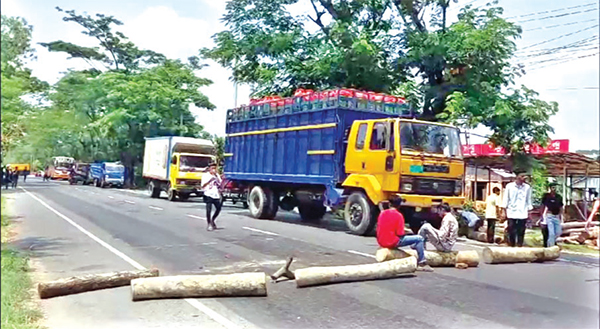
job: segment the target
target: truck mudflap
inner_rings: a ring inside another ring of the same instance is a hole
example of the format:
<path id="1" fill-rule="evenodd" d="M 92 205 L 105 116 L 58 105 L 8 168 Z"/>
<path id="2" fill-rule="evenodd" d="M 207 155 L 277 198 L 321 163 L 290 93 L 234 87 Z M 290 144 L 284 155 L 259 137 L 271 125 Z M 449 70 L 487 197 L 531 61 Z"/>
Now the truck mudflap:
<path id="1" fill-rule="evenodd" d="M 344 194 L 344 189 L 342 189 L 336 188 L 330 185 L 326 185 L 325 198 L 325 205 L 329 207 L 334 208 L 343 204 L 346 202 L 347 196 L 342 194 Z"/>
<path id="2" fill-rule="evenodd" d="M 436 196 L 426 195 L 404 194 L 395 194 L 403 199 L 402 205 L 405 206 L 428 208 L 439 205 L 443 203 L 448 203 L 450 207 L 455 208 L 462 208 L 464 201 L 465 197 Z"/>

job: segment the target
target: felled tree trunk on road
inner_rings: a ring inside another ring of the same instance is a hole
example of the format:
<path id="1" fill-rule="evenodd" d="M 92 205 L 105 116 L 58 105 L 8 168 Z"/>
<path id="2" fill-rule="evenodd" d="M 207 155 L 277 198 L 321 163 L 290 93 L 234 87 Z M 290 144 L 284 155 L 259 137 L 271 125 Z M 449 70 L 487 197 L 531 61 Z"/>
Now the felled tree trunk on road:
<path id="1" fill-rule="evenodd" d="M 296 284 L 298 288 L 333 283 L 359 281 L 395 278 L 404 274 L 409 274 L 416 271 L 417 263 L 415 257 L 407 257 L 402 259 L 398 259 L 380 263 L 360 265 L 339 266 L 327 267 L 313 267 L 295 270 Z"/>
<path id="2" fill-rule="evenodd" d="M 425 251 L 425 257 L 428 265 L 434 267 L 453 266 L 457 263 L 462 263 L 466 264 L 470 267 L 477 267 L 479 263 L 479 254 L 473 250 L 468 250 L 466 251 L 453 251 L 449 252 L 435 251 Z M 376 253 L 376 261 L 381 262 L 397 259 L 401 259 L 407 257 L 414 257 L 415 259 L 419 256 L 415 250 L 407 250 L 407 251 L 396 249 L 379 248 Z"/>
<path id="3" fill-rule="evenodd" d="M 475 231 L 469 233 L 468 238 L 474 240 L 482 242 L 487 242 L 487 233 Z"/>
<path id="4" fill-rule="evenodd" d="M 171 276 L 151 278 L 138 279 L 131 281 L 132 301 L 166 298 L 188 298 L 211 297 L 231 297 L 254 296 L 267 296 L 266 273 L 237 273 L 235 274 L 211 275 L 193 275 Z"/>
<path id="5" fill-rule="evenodd" d="M 38 284 L 38 291 L 39 295 L 42 299 L 84 292 L 117 287 L 129 285 L 133 279 L 155 277 L 159 276 L 159 271 L 155 269 L 150 270 L 124 271 L 100 274 L 91 274 L 82 276 L 74 277 L 48 282 Z"/>
<path id="6" fill-rule="evenodd" d="M 483 251 L 483 261 L 489 264 L 507 263 L 530 262 L 539 262 L 557 259 L 560 255 L 560 250 L 558 246 L 554 246 L 549 248 L 525 248 L 503 247 L 486 247 Z"/>
<path id="7" fill-rule="evenodd" d="M 586 223 L 585 221 L 579 221 L 575 222 L 570 222 L 564 223 L 561 225 L 563 230 L 566 230 L 574 228 L 584 228 Z M 591 225 L 593 227 L 597 227 L 599 222 L 595 221 L 593 221 Z"/>
<path id="8" fill-rule="evenodd" d="M 586 229 L 582 227 L 583 228 L 574 228 L 568 229 L 563 231 L 561 235 L 564 236 L 573 235 L 581 233 L 586 231 Z"/>

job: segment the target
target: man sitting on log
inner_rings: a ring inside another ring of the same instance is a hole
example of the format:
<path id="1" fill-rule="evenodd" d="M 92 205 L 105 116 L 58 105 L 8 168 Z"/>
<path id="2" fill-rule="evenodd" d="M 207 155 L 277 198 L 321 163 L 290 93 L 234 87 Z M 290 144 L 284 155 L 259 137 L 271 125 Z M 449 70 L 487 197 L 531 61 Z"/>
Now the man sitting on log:
<path id="1" fill-rule="evenodd" d="M 437 250 L 446 252 L 451 251 L 457 239 L 459 223 L 452 213 L 450 207 L 446 202 L 438 207 L 438 210 L 443 219 L 439 230 L 435 229 L 431 224 L 425 223 L 419 230 L 418 234 L 423 237 L 424 241 L 432 244 Z"/>
<path id="2" fill-rule="evenodd" d="M 417 271 L 424 271 L 431 272 L 434 270 L 428 265 L 427 265 L 424 253 L 424 238 L 418 235 L 405 235 L 405 220 L 403 216 L 398 210 L 402 203 L 402 198 L 395 196 L 389 201 L 392 208 L 382 211 L 378 218 L 376 233 L 377 235 L 377 241 L 380 247 L 391 249 L 398 248 L 404 246 L 411 246 L 411 248 L 416 249 L 418 255 L 417 260 Z"/>

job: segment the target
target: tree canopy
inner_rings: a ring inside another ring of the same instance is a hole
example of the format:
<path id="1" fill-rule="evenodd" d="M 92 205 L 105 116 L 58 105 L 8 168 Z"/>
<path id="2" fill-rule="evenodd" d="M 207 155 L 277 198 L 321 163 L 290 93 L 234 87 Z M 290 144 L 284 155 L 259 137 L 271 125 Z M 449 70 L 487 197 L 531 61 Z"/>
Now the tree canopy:
<path id="1" fill-rule="evenodd" d="M 390 93 L 405 97 L 424 119 L 451 122 L 465 128 L 473 128 L 481 123 L 492 130 L 491 142 L 516 152 L 521 152 L 523 144 L 534 142 L 545 144 L 552 129 L 547 121 L 558 109 L 557 104 L 538 100 L 535 92 L 525 87 L 514 89 L 514 79 L 525 72 L 520 66 L 511 66 L 510 61 L 516 49 L 515 40 L 520 37 L 521 28 L 502 17 L 503 10 L 494 3 L 481 9 L 468 5 L 460 9 L 457 22 L 447 23 L 447 11 L 453 3 L 449 0 L 229 0 L 223 20 L 227 29 L 213 36 L 216 47 L 200 49 L 201 54 L 232 70 L 235 81 L 252 85 L 256 96 L 271 94 L 290 95 L 296 88 L 323 89 L 333 87 L 346 87 Z M 308 14 L 302 14 L 298 6 L 311 9 Z"/>

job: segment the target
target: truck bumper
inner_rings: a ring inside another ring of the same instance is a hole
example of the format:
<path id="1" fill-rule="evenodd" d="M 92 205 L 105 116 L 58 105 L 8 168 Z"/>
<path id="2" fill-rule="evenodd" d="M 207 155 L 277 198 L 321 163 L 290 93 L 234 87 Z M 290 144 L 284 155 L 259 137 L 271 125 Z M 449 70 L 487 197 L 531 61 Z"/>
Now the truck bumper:
<path id="1" fill-rule="evenodd" d="M 203 191 L 201 190 L 199 186 L 178 185 L 177 185 L 176 184 L 175 189 L 176 191 L 180 193 L 193 193 L 199 195 L 203 195 Z"/>
<path id="2" fill-rule="evenodd" d="M 464 197 L 435 196 L 427 195 L 401 194 L 395 194 L 403 199 L 402 205 L 405 206 L 428 208 L 439 205 L 443 203 L 448 203 L 450 207 L 455 208 L 461 208 L 464 202 Z"/>

